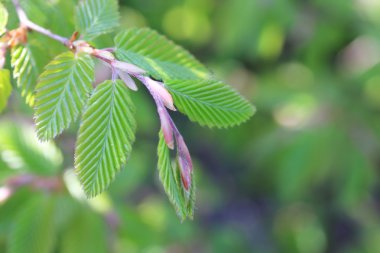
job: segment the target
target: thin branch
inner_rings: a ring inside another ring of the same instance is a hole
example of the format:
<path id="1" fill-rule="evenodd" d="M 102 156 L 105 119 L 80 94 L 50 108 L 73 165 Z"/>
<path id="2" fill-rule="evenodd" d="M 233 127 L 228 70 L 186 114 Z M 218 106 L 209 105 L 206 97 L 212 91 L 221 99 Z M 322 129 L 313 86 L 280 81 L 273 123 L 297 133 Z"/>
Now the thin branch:
<path id="1" fill-rule="evenodd" d="M 113 67 L 113 64 L 118 64 L 127 69 L 121 69 L 124 71 L 130 72 L 129 74 L 135 75 L 138 74 L 143 74 L 146 72 L 131 64 L 125 63 L 120 62 L 116 60 L 114 54 L 115 48 L 96 49 L 85 41 L 77 40 L 78 32 L 73 33 L 72 37 L 70 38 L 63 37 L 54 33 L 47 29 L 38 25 L 34 22 L 30 21 L 25 12 L 20 4 L 19 0 L 11 0 L 14 6 L 18 16 L 20 23 L 20 28 L 26 28 L 37 32 L 53 39 L 60 42 L 67 47 L 72 50 L 76 52 L 84 52 L 97 58 L 106 63 L 110 65 L 113 71 L 113 80 L 116 79 L 115 68 L 119 68 L 117 66 Z"/>
<path id="2" fill-rule="evenodd" d="M 51 32 L 51 31 L 44 28 L 28 20 L 27 21 L 26 23 L 23 23 L 29 28 L 35 31 L 45 35 L 51 38 L 60 42 L 66 46 L 69 46 L 69 39 L 58 35 Z"/>
<path id="3" fill-rule="evenodd" d="M 19 2 L 19 0 L 12 0 L 14 6 L 21 24 L 22 25 L 32 30 L 42 34 L 51 38 L 57 41 L 58 41 L 66 46 L 70 46 L 70 39 L 61 36 L 53 33 L 49 30 L 42 27 L 29 20 L 25 12 L 22 8 Z"/>

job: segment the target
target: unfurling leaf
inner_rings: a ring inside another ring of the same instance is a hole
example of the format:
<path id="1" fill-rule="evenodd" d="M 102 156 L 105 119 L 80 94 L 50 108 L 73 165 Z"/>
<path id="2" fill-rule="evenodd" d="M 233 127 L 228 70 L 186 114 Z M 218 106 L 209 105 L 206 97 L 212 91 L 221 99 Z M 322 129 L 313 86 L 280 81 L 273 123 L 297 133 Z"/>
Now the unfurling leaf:
<path id="1" fill-rule="evenodd" d="M 165 141 L 167 145 L 170 149 L 174 149 L 174 137 L 173 128 L 171 124 L 171 119 L 167 111 L 163 106 L 164 105 L 158 105 L 157 111 L 160 119 L 161 128 Z"/>
<path id="2" fill-rule="evenodd" d="M 115 27 L 119 26 L 119 21 L 118 4 L 116 0 L 85 0 L 80 2 L 76 9 L 76 28 L 84 39 L 91 40 L 102 34 L 108 33 L 113 31 Z"/>
<path id="3" fill-rule="evenodd" d="M 151 75 L 158 79 L 194 79 L 205 78 L 209 76 L 208 70 L 187 51 L 166 38 L 155 31 L 146 28 L 140 29 L 134 28 L 118 34 L 115 39 L 116 50 L 116 54 L 119 59 L 133 64 L 145 70 Z"/>
<path id="4" fill-rule="evenodd" d="M 151 91 L 152 92 L 158 96 L 159 98 L 167 108 L 173 111 L 177 111 L 176 110 L 173 103 L 173 99 L 171 95 L 164 86 L 164 84 L 160 82 L 153 80 L 149 78 L 145 78 L 145 85 L 149 86 L 149 88 Z"/>
<path id="5" fill-rule="evenodd" d="M 6 69 L 0 69 L 0 112 L 5 108 L 12 90 L 12 87 L 10 81 L 10 71 Z"/>
<path id="6" fill-rule="evenodd" d="M 92 60 L 87 54 L 78 54 L 76 55 L 71 52 L 67 52 L 59 55 L 51 62 L 47 65 L 39 80 L 36 90 L 36 95 L 35 118 L 37 129 L 37 134 L 40 140 L 48 140 L 58 135 L 74 121 L 80 113 L 92 89 L 92 82 L 94 78 L 94 65 Z"/>
<path id="7" fill-rule="evenodd" d="M 75 165 L 78 176 L 84 190 L 87 196 L 92 197 L 97 195 L 104 191 L 113 180 L 116 174 L 126 162 L 131 151 L 133 142 L 136 125 L 134 117 L 134 106 L 129 97 L 129 93 L 127 87 L 119 80 L 114 82 L 110 81 L 106 81 L 99 85 L 90 99 L 86 110 L 83 116 L 79 132 L 75 154 Z"/>
<path id="8" fill-rule="evenodd" d="M 165 83 L 167 88 L 174 98 L 174 102 L 179 111 L 187 115 L 191 120 L 210 127 L 219 127 L 219 128 L 237 125 L 249 119 L 254 114 L 255 109 L 252 105 L 229 86 L 219 81 L 207 80 L 170 80 Z"/>
<path id="9" fill-rule="evenodd" d="M 181 179 L 184 187 L 186 191 L 189 191 L 191 186 L 192 176 L 193 167 L 191 158 L 190 153 L 185 142 L 184 141 L 183 137 L 179 134 L 177 132 L 176 136 L 177 150 L 177 156 L 178 164 L 180 171 Z"/>
<path id="10" fill-rule="evenodd" d="M 175 110 L 173 103 L 173 100 L 169 92 L 164 88 L 162 83 L 155 81 L 148 77 L 139 77 L 140 80 L 145 86 L 148 90 L 154 100 L 156 104 L 158 114 L 160 119 L 161 127 L 162 132 L 166 143 L 170 149 L 174 149 L 174 124 L 172 120 L 165 107 L 165 106 L 173 110 Z"/>
<path id="11" fill-rule="evenodd" d="M 195 199 L 195 189 L 194 180 L 192 179 L 189 186 L 190 190 L 187 193 L 181 181 L 181 174 L 179 169 L 171 160 L 170 156 L 170 152 L 165 142 L 164 135 L 163 137 L 162 130 L 159 135 L 159 141 L 157 153 L 158 153 L 158 164 L 159 176 L 162 183 L 165 191 L 174 207 L 178 216 L 183 220 L 187 217 L 191 219 L 193 218 L 194 205 Z"/>

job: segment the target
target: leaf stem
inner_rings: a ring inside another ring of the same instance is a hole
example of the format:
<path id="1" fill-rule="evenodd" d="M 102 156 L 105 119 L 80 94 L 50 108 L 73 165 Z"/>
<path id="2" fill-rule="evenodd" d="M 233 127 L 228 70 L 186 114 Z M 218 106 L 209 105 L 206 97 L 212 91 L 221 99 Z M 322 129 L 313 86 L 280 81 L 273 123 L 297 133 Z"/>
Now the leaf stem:
<path id="1" fill-rule="evenodd" d="M 27 28 L 42 34 L 55 40 L 60 42 L 61 43 L 66 46 L 70 46 L 70 39 L 63 37 L 59 35 L 55 34 L 49 30 L 42 27 L 29 20 L 25 12 L 22 8 L 19 2 L 19 0 L 12 0 L 14 6 L 19 19 L 21 25 L 27 27 Z"/>

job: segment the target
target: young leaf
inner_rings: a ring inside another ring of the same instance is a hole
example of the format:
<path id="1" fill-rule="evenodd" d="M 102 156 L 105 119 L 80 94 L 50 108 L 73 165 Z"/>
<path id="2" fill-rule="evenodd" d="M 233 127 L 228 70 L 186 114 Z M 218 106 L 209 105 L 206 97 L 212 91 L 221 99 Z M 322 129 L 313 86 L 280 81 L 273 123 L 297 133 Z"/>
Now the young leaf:
<path id="1" fill-rule="evenodd" d="M 9 253 L 48 253 L 52 252 L 55 237 L 54 232 L 53 211 L 54 203 L 51 198 L 44 196 L 37 196 L 25 204 L 23 208 L 14 220 L 14 226 L 10 235 L 9 248 Z"/>
<path id="2" fill-rule="evenodd" d="M 178 109 L 180 111 L 187 115 L 191 120 L 210 127 L 228 127 L 240 124 L 250 118 L 254 114 L 255 109 L 248 101 L 243 98 L 235 91 L 227 85 L 219 81 L 209 80 L 170 80 L 165 83 L 173 97 L 175 105 Z"/>
<path id="3" fill-rule="evenodd" d="M 84 39 L 90 40 L 102 34 L 111 32 L 119 25 L 119 21 L 118 4 L 116 0 L 86 0 L 80 2 L 76 9 L 76 28 Z"/>
<path id="4" fill-rule="evenodd" d="M 132 63 L 145 70 L 151 75 L 158 79 L 193 79 L 206 78 L 209 74 L 206 68 L 199 62 L 188 52 L 184 49 L 176 45 L 171 41 L 154 31 L 147 28 L 140 29 L 136 28 L 133 28 L 118 34 L 115 39 L 116 51 L 116 55 L 120 60 Z"/>
<path id="5" fill-rule="evenodd" d="M 195 198 L 195 188 L 194 182 L 193 178 L 189 197 L 185 192 L 183 186 L 181 182 L 181 177 L 180 172 L 177 166 L 173 166 L 171 161 L 169 148 L 167 147 L 162 131 L 161 131 L 159 135 L 159 141 L 157 153 L 158 155 L 158 164 L 159 176 L 162 183 L 165 191 L 174 207 L 178 216 L 183 220 L 188 216 L 192 220 Z"/>
<path id="6" fill-rule="evenodd" d="M 5 31 L 6 26 L 8 19 L 8 13 L 7 11 L 1 2 L 0 3 L 0 37 Z"/>
<path id="7" fill-rule="evenodd" d="M 80 113 L 83 106 L 86 102 L 88 96 L 92 89 L 92 82 L 94 78 L 94 64 L 90 56 L 83 54 L 79 54 L 75 55 L 71 52 L 65 52 L 56 57 L 53 61 L 49 63 L 40 78 L 36 88 L 36 95 L 35 118 L 38 138 L 45 141 L 58 135 L 74 121 Z"/>
<path id="8" fill-rule="evenodd" d="M 6 69 L 0 69 L 0 112 L 6 107 L 8 99 L 11 93 L 12 89 L 12 87 L 10 81 L 10 71 Z"/>
<path id="9" fill-rule="evenodd" d="M 21 45 L 12 49 L 11 56 L 11 65 L 13 68 L 13 76 L 16 81 L 17 85 L 21 90 L 21 95 L 25 98 L 27 105 L 33 106 L 34 102 L 34 96 L 33 94 L 35 86 L 37 82 L 38 75 L 40 74 L 40 69 L 37 58 L 40 57 L 39 52 L 33 47 L 29 45 L 21 46 Z"/>
<path id="10" fill-rule="evenodd" d="M 136 126 L 134 116 L 134 106 L 129 97 L 128 88 L 119 80 L 114 82 L 110 81 L 106 81 L 99 85 L 90 99 L 86 110 L 83 116 L 82 123 L 80 127 L 75 154 L 75 167 L 80 181 L 85 192 L 88 197 L 93 197 L 105 190 L 114 178 L 116 173 L 120 170 L 122 165 L 126 163 L 127 158 L 131 151 Z"/>

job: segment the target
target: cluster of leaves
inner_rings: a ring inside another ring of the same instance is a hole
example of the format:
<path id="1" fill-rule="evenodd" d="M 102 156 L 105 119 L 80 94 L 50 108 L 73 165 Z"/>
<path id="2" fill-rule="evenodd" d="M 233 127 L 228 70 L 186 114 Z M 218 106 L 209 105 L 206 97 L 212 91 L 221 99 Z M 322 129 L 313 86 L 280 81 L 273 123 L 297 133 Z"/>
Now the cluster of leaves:
<path id="1" fill-rule="evenodd" d="M 227 85 L 213 78 L 207 69 L 188 52 L 163 36 L 148 28 L 133 28 L 119 32 L 114 39 L 115 47 L 111 50 L 98 50 L 92 45 L 95 38 L 103 34 L 113 32 L 118 25 L 118 5 L 116 0 L 84 0 L 77 5 L 73 14 L 75 30 L 79 32 L 81 40 L 70 44 L 71 51 L 65 50 L 61 47 L 50 52 L 43 52 L 44 42 L 40 35 L 31 34 L 25 44 L 22 40 L 10 46 L 9 40 L 1 43 L 3 49 L 11 48 L 11 65 L 16 85 L 27 103 L 35 109 L 35 118 L 38 138 L 42 141 L 46 141 L 57 136 L 81 116 L 81 122 L 75 152 L 75 168 L 83 189 L 88 197 L 96 196 L 106 189 L 126 162 L 132 150 L 132 145 L 135 138 L 136 124 L 134 117 L 134 106 L 130 98 L 131 92 L 128 88 L 136 89 L 130 75 L 138 79 L 148 88 L 156 102 L 161 121 L 162 132 L 159 136 L 158 153 L 158 170 L 164 188 L 181 219 L 193 216 L 195 186 L 193 181 L 191 160 L 182 138 L 163 104 L 170 109 L 175 110 L 174 106 L 193 121 L 205 126 L 223 128 L 240 124 L 252 116 L 255 108 Z M 113 79 L 105 81 L 93 87 L 95 67 L 94 57 L 106 63 L 113 70 Z M 2 69 L 0 73 L 0 110 L 4 107 L 11 90 L 9 70 Z M 39 1 L 22 1 L 21 5 L 31 19 L 36 16 L 35 9 Z M 0 31 L 5 32 L 7 23 L 7 10 L 0 5 Z M 170 149 L 174 149 L 173 134 L 175 139 L 177 152 L 177 163 L 172 163 Z M 63 1 L 66 8 L 74 3 L 71 1 Z M 118 75 L 125 83 L 116 79 Z M 115 71 L 117 62 L 119 70 Z M 50 55 L 55 55 L 51 61 Z"/>

